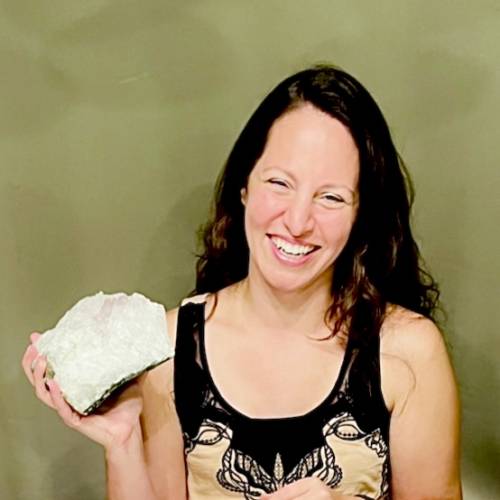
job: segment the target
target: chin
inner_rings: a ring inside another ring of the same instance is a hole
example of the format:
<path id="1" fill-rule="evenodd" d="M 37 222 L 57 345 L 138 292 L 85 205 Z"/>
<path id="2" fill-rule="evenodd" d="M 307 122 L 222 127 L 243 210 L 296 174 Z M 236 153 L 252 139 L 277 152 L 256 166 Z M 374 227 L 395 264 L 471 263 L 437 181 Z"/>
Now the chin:
<path id="1" fill-rule="evenodd" d="M 281 293 L 291 293 L 303 291 L 314 288 L 320 290 L 323 286 L 330 290 L 333 275 L 332 264 L 323 262 L 321 266 L 319 262 L 309 268 L 299 267 L 282 267 L 282 264 L 272 259 L 268 259 L 266 255 L 262 258 L 258 258 L 250 262 L 249 275 L 260 276 L 263 282 L 265 282 L 271 289 Z"/>

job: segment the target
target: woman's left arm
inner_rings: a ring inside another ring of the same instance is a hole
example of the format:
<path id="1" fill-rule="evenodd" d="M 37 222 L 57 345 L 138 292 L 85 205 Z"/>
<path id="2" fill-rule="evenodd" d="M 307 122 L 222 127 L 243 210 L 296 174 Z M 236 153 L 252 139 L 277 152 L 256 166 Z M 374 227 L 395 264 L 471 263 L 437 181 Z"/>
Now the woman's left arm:
<path id="1" fill-rule="evenodd" d="M 400 373 L 389 382 L 396 389 L 392 411 L 389 437 L 392 475 L 392 500 L 458 500 L 462 498 L 460 475 L 460 415 L 457 385 L 445 344 L 441 333 L 432 321 L 419 317 L 402 322 L 382 340 L 382 349 L 400 360 Z M 382 380 L 384 386 L 384 376 L 390 377 L 382 368 Z"/>

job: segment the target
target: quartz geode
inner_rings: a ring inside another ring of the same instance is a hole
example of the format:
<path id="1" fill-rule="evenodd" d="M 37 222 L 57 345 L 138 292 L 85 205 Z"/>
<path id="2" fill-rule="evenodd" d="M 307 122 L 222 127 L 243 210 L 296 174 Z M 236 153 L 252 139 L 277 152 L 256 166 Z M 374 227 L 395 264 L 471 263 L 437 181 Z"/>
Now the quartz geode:
<path id="1" fill-rule="evenodd" d="M 138 293 L 134 293 L 130 296 L 124 293 L 106 294 L 100 292 L 95 295 L 83 298 L 64 314 L 53 329 L 47 330 L 36 343 L 37 350 L 47 358 L 47 374 L 56 380 L 66 401 L 79 413 L 86 415 L 94 410 L 118 387 L 149 369 L 162 363 L 174 355 L 174 348 L 167 333 L 165 309 L 162 305 L 155 303 Z"/>

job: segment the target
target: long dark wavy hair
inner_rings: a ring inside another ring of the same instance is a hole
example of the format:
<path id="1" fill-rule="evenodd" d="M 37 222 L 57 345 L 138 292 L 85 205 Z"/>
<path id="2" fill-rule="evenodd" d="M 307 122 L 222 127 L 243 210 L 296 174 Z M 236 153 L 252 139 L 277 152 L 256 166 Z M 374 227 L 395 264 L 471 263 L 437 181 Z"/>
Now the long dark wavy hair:
<path id="1" fill-rule="evenodd" d="M 418 248 L 410 230 L 410 209 L 413 202 L 414 192 L 407 170 L 393 143 L 388 126 L 377 104 L 365 88 L 351 75 L 333 65 L 318 65 L 290 76 L 276 86 L 265 98 L 250 118 L 237 139 L 216 184 L 212 213 L 209 221 L 200 231 L 203 250 L 198 257 L 195 293 L 215 292 L 246 277 L 248 273 L 249 252 L 244 230 L 244 208 L 241 202 L 240 190 L 246 186 L 250 173 L 263 152 L 271 125 L 284 113 L 308 103 L 338 120 L 348 128 L 358 148 L 360 165 L 358 192 L 359 204 L 356 218 L 347 244 L 335 262 L 331 291 L 332 301 L 324 320 L 333 323 L 332 335 L 341 331 L 362 345 L 379 332 L 389 304 L 400 305 L 433 320 L 438 303 L 439 291 L 436 283 L 424 268 Z"/>

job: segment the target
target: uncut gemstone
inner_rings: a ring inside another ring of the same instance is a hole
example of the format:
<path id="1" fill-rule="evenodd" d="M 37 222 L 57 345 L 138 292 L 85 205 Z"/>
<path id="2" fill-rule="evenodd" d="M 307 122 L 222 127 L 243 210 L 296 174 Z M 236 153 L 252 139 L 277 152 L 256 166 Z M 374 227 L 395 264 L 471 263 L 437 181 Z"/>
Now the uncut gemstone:
<path id="1" fill-rule="evenodd" d="M 94 295 L 83 298 L 64 314 L 55 327 L 45 332 L 36 343 L 37 350 L 47 358 L 47 375 L 53 377 L 58 384 L 66 401 L 77 411 L 84 415 L 91 413 L 117 388 L 146 371 L 158 365 L 174 356 L 174 347 L 168 335 L 165 311 L 163 306 L 150 300 L 138 292 L 131 295 L 123 293 L 107 294 L 100 292 Z"/>

